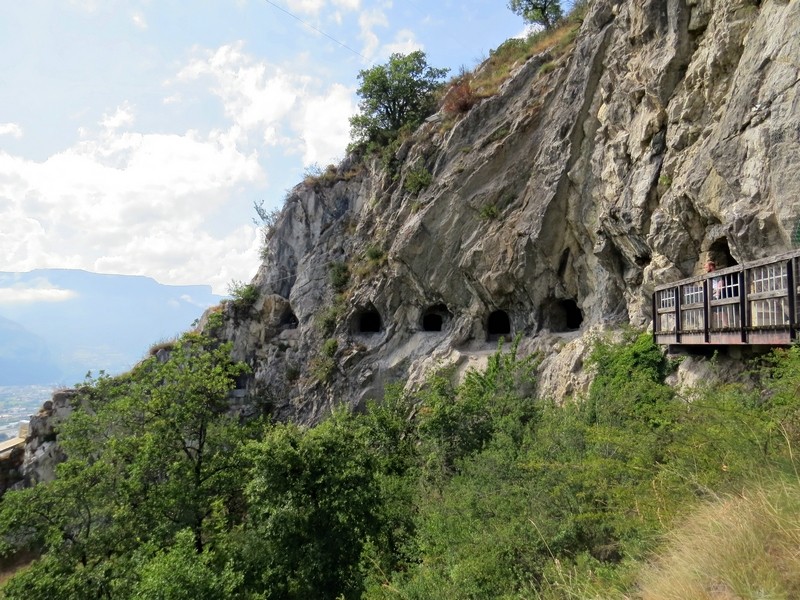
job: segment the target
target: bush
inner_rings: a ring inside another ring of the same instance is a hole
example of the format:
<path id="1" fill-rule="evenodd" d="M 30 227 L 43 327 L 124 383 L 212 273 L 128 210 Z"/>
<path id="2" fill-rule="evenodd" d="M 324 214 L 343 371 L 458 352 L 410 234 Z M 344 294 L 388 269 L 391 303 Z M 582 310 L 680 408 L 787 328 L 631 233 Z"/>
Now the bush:
<path id="1" fill-rule="evenodd" d="M 479 215 L 482 220 L 495 220 L 499 218 L 500 212 L 498 208 L 495 204 L 489 204 L 482 207 L 480 211 Z"/>
<path id="2" fill-rule="evenodd" d="M 331 284 L 336 291 L 340 292 L 344 290 L 349 282 L 350 276 L 349 269 L 346 263 L 342 262 L 334 262 L 329 265 L 329 277 Z"/>
<path id="3" fill-rule="evenodd" d="M 228 293 L 232 298 L 232 302 L 235 310 L 240 311 L 245 311 L 250 309 L 259 298 L 259 289 L 253 284 L 244 284 L 242 281 L 232 280 L 228 287 Z"/>
<path id="4" fill-rule="evenodd" d="M 413 195 L 417 195 L 431 184 L 432 180 L 432 174 L 423 166 L 419 166 L 407 172 L 404 184 L 404 189 Z"/>
<path id="5" fill-rule="evenodd" d="M 369 245 L 366 250 L 365 254 L 368 260 L 378 262 L 382 260 L 385 256 L 385 253 L 379 246 Z"/>
<path id="6" fill-rule="evenodd" d="M 442 109 L 449 114 L 462 114 L 467 112 L 474 106 L 478 99 L 473 91 L 471 83 L 472 77 L 468 74 L 464 74 L 456 81 L 451 86 L 445 95 L 442 104 Z"/>
<path id="7" fill-rule="evenodd" d="M 324 343 L 322 347 L 322 354 L 328 357 L 333 357 L 336 353 L 338 349 L 338 341 L 334 338 L 328 338 Z"/>

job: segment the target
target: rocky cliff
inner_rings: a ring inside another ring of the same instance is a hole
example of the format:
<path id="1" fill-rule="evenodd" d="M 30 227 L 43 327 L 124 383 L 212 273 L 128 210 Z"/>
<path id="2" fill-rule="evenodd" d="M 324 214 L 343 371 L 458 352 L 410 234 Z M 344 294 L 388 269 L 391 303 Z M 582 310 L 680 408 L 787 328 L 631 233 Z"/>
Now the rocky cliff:
<path id="1" fill-rule="evenodd" d="M 524 348 L 546 350 L 540 384 L 546 394 L 564 395 L 584 384 L 580 370 L 587 331 L 624 323 L 649 324 L 652 286 L 696 273 L 710 255 L 721 267 L 790 249 L 800 210 L 800 0 L 596 0 L 590 4 L 579 33 L 566 53 L 544 52 L 519 65 L 499 91 L 462 115 L 436 114 L 397 150 L 395 169 L 385 169 L 377 158 L 350 157 L 321 177 L 310 178 L 293 189 L 265 244 L 264 261 L 253 282 L 261 296 L 251 308 L 227 305 L 219 334 L 235 342 L 235 355 L 253 366 L 248 392 L 270 402 L 277 416 L 314 422 L 336 402 L 358 403 L 378 394 L 387 381 L 420 374 L 439 363 L 473 364 L 496 347 L 496 337 L 521 334 Z M 428 172 L 431 184 L 415 194 L 417 183 Z"/>

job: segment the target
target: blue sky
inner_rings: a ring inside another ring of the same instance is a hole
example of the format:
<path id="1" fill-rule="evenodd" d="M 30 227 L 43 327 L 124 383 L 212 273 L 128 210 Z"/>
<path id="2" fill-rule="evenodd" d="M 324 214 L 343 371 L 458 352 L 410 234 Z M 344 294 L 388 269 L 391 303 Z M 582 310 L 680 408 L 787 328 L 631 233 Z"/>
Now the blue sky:
<path id="1" fill-rule="evenodd" d="M 222 294 L 231 280 L 249 281 L 258 267 L 258 233 L 252 222 L 254 201 L 276 208 L 309 164 L 325 165 L 342 157 L 349 133 L 348 117 L 355 111 L 358 70 L 384 62 L 391 53 L 423 49 L 434 66 L 471 68 L 504 40 L 521 32 L 524 23 L 506 8 L 504 1 L 336 0 L 27 0 L 0 5 L 0 271 L 26 271 L 36 268 L 80 268 L 95 272 L 146 275 L 168 284 L 208 284 Z M 350 47 L 344 48 L 312 27 Z"/>

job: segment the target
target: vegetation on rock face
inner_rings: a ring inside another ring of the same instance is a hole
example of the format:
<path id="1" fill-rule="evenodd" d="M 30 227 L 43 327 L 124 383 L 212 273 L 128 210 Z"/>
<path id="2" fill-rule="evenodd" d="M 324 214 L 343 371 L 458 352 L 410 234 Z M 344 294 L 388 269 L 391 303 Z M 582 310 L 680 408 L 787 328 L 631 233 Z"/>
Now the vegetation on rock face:
<path id="1" fill-rule="evenodd" d="M 240 281 L 232 280 L 228 287 L 228 292 L 232 299 L 232 303 L 236 312 L 244 312 L 250 309 L 259 298 L 259 289 L 253 284 L 246 284 Z"/>
<path id="2" fill-rule="evenodd" d="M 520 16 L 528 23 L 539 25 L 546 30 L 553 28 L 556 23 L 561 19 L 563 14 L 560 0 L 509 0 L 508 4 L 508 8 Z"/>
<path id="3" fill-rule="evenodd" d="M 364 145 L 373 142 L 382 147 L 394 139 L 403 126 L 414 127 L 433 111 L 434 105 L 434 93 L 440 85 L 440 80 L 447 74 L 447 69 L 440 69 L 429 66 L 424 52 L 416 51 L 406 55 L 394 53 L 387 63 L 361 71 L 358 76 L 360 83 L 357 93 L 361 97 L 360 108 L 361 112 L 350 119 L 352 139 L 356 145 Z"/>
<path id="4" fill-rule="evenodd" d="M 590 362 L 597 374 L 586 398 L 560 405 L 534 396 L 537 357 L 519 357 L 514 346 L 491 357 L 485 371 L 472 371 L 456 386 L 447 370 L 432 375 L 424 388 L 412 394 L 396 386 L 361 415 L 338 411 L 315 428 L 257 422 L 245 425 L 227 413 L 227 394 L 246 367 L 229 362 L 230 347 L 193 333 L 179 339 L 165 363 L 152 356 L 123 378 L 99 380 L 81 392 L 75 414 L 58 435 L 70 458 L 58 467 L 58 479 L 26 490 L 8 492 L 0 505 L 0 533 L 6 551 L 34 550 L 44 555 L 2 587 L 2 597 L 28 600 L 74 598 L 377 598 L 440 599 L 463 598 L 689 598 L 713 589 L 739 597 L 795 597 L 798 587 L 797 524 L 800 520 L 794 449 L 800 439 L 800 348 L 775 353 L 764 374 L 765 389 L 734 385 L 692 391 L 691 402 L 663 383 L 670 367 L 649 336 L 629 332 L 619 344 L 598 341 Z M 674 524 L 679 524 L 662 551 L 659 540 Z M 329 358 L 337 349 L 332 339 L 322 353 Z"/>

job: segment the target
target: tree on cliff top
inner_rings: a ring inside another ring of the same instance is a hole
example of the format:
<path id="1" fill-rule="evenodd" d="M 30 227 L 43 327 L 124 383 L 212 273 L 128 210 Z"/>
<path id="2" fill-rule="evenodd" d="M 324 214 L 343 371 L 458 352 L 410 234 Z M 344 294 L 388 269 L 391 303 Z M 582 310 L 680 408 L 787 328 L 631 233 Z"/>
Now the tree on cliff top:
<path id="1" fill-rule="evenodd" d="M 560 0 L 509 0 L 508 4 L 508 8 L 520 16 L 528 23 L 541 25 L 546 30 L 551 29 L 563 16 Z"/>
<path id="2" fill-rule="evenodd" d="M 355 144 L 365 144 L 371 142 L 383 144 L 394 138 L 402 127 L 418 125 L 431 111 L 434 105 L 434 92 L 449 69 L 439 69 L 428 66 L 425 53 L 419 50 L 406 55 L 396 53 L 391 56 L 388 63 L 360 71 L 358 77 L 360 84 L 357 93 L 362 98 L 359 105 L 361 112 L 350 119 L 351 135 Z"/>

